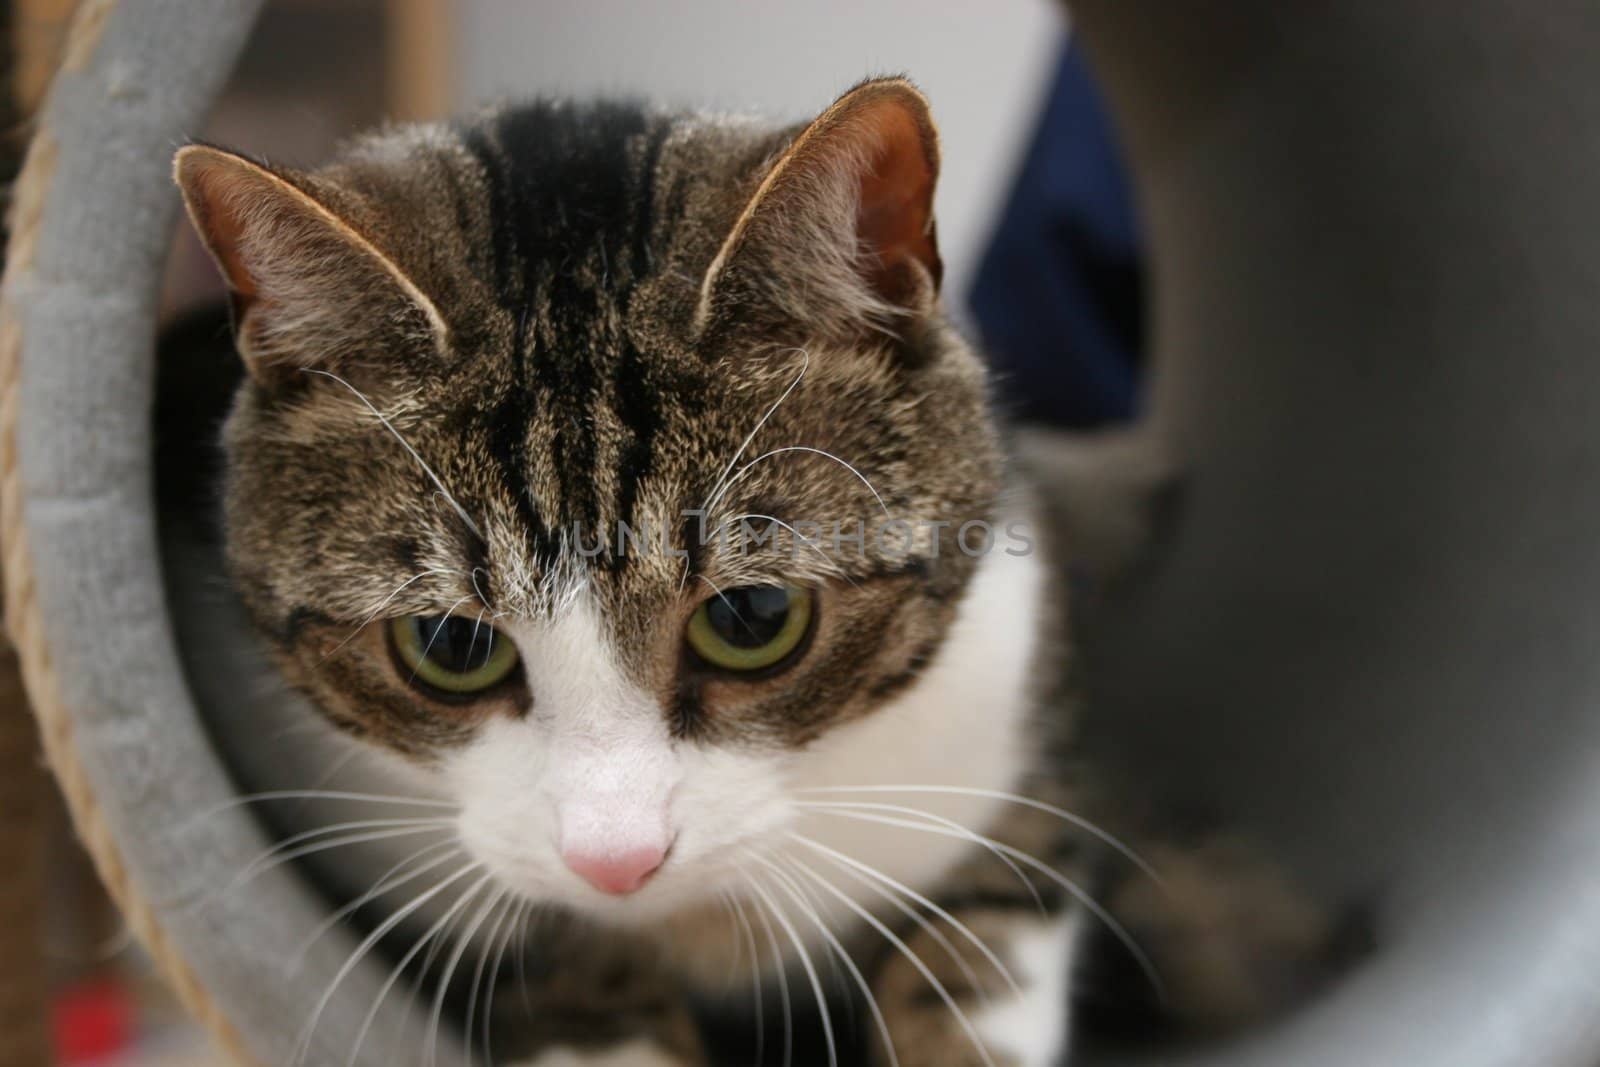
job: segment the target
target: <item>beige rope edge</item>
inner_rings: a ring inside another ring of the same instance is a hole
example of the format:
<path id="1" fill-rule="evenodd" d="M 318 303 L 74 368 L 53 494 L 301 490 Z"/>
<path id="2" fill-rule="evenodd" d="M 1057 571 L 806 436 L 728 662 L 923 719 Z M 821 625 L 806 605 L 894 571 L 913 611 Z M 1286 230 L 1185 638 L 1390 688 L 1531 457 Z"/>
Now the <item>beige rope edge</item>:
<path id="1" fill-rule="evenodd" d="M 241 1065 L 254 1065 L 241 1037 L 171 939 L 129 875 L 118 845 L 108 826 L 73 742 L 73 716 L 61 697 L 36 591 L 21 506 L 23 496 L 16 438 L 21 379 L 22 328 L 6 303 L 0 303 L 0 549 L 4 562 L 4 614 L 6 627 L 20 660 L 22 675 L 48 764 L 61 789 L 78 834 L 111 897 L 184 1006 L 230 1059 Z M 31 265 L 54 171 L 55 149 L 46 108 L 13 191 L 11 234 L 6 269 L 6 283 Z M 88 0 L 76 14 L 66 47 L 67 65 L 80 65 L 93 55 L 116 0 Z"/>

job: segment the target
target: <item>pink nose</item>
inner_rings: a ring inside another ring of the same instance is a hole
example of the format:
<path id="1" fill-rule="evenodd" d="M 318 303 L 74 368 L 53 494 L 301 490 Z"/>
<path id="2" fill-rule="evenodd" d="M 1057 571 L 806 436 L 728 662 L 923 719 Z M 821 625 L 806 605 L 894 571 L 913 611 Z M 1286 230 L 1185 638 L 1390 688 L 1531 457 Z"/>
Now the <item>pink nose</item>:
<path id="1" fill-rule="evenodd" d="M 598 855 L 574 851 L 564 852 L 563 858 L 570 869 L 601 892 L 614 895 L 627 895 L 640 889 L 665 860 L 666 850 L 652 845 L 618 852 Z"/>

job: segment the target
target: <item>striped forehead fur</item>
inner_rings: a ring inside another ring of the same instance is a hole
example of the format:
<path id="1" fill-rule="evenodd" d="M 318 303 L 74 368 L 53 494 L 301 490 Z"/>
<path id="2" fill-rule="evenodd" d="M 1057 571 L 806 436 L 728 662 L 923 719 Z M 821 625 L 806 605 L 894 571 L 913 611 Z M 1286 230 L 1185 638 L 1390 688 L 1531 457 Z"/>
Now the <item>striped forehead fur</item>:
<path id="1" fill-rule="evenodd" d="M 814 197 L 787 209 L 779 241 L 760 258 L 772 277 L 758 290 L 742 290 L 711 332 L 696 318 L 718 255 L 797 130 L 631 104 L 546 101 L 491 111 L 457 124 L 399 128 L 369 137 L 321 172 L 291 176 L 383 256 L 436 309 L 446 328 L 447 346 L 370 343 L 359 351 L 318 351 L 319 335 L 303 336 L 295 361 L 341 374 L 341 383 L 303 374 L 289 389 L 247 384 L 227 425 L 229 559 L 255 615 L 280 638 L 290 663 L 306 659 L 291 619 L 315 617 L 348 629 L 373 617 L 449 610 L 529 617 L 554 615 L 581 590 L 601 611 L 611 643 L 640 679 L 650 673 L 657 624 L 715 587 L 773 581 L 841 586 L 839 625 L 890 628 L 908 643 L 886 642 L 884 672 L 897 673 L 936 640 L 941 608 L 909 628 L 898 612 L 868 608 L 872 596 L 898 598 L 907 613 L 950 601 L 973 567 L 945 531 L 918 527 L 910 553 L 865 540 L 842 551 L 796 545 L 789 524 L 990 518 L 999 471 L 983 367 L 935 309 L 898 319 L 891 339 L 862 295 L 845 170 L 817 174 Z M 748 523 L 771 540 L 753 552 L 699 540 L 689 513 L 711 502 L 706 528 Z M 357 331 L 366 290 L 327 301 Z M 622 524 L 653 539 L 632 551 L 618 551 Z M 410 448 L 402 448 L 373 414 L 375 408 Z"/>

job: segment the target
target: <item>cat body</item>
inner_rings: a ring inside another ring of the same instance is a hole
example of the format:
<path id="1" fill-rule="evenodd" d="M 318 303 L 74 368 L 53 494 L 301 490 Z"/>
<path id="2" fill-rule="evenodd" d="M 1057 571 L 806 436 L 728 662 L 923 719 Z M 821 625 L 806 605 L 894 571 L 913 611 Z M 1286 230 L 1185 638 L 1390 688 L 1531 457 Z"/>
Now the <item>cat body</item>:
<path id="1" fill-rule="evenodd" d="M 225 660 L 254 643 L 262 661 L 210 698 L 219 739 L 248 790 L 306 793 L 265 804 L 267 819 L 398 968 L 435 984 L 493 1029 L 496 1052 L 539 1064 L 700 1063 L 718 1057 L 706 1007 L 767 1003 L 755 1025 L 771 1063 L 789 1042 L 823 1039 L 829 1058 L 912 1064 L 1052 1064 L 1068 1047 L 1070 977 L 1083 930 L 1111 919 L 1090 902 L 1099 869 L 1139 866 L 1069 812 L 1084 800 L 1075 765 L 1064 588 L 1024 486 L 1006 469 L 982 363 L 940 311 L 932 203 L 939 148 L 924 98 L 902 79 L 863 82 L 811 123 L 794 128 L 624 104 L 538 103 L 372 136 L 313 174 L 275 170 L 210 147 L 183 149 L 176 170 L 192 218 L 230 284 L 235 342 L 246 369 L 223 430 L 222 553 L 240 613 L 185 642 Z M 481 997 L 513 964 L 533 973 L 520 996 Z M 208 568 L 204 536 L 176 553 Z M 806 1034 L 787 1013 L 810 997 Z"/>

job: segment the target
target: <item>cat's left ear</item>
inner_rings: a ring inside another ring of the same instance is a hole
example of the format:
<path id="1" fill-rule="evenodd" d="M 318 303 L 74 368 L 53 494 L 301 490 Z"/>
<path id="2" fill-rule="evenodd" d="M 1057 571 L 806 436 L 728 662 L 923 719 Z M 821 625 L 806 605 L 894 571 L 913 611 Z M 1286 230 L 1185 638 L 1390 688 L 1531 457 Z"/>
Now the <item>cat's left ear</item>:
<path id="1" fill-rule="evenodd" d="M 937 301 L 942 265 L 937 248 L 932 202 L 939 168 L 938 138 L 925 97 L 905 78 L 868 80 L 847 92 L 799 133 L 767 169 L 703 280 L 696 322 L 704 331 L 725 315 L 747 315 L 765 305 L 815 325 L 892 329 L 896 319 L 931 311 Z"/>
<path id="2" fill-rule="evenodd" d="M 234 153 L 196 144 L 178 151 L 173 171 L 195 228 L 224 276 L 232 298 L 237 346 L 253 378 L 270 388 L 292 382 L 305 368 L 347 372 L 366 362 L 383 362 L 404 349 L 444 350 L 447 328 L 436 307 L 399 266 L 331 205 L 330 190 L 320 189 L 313 178 L 276 171 Z"/>

